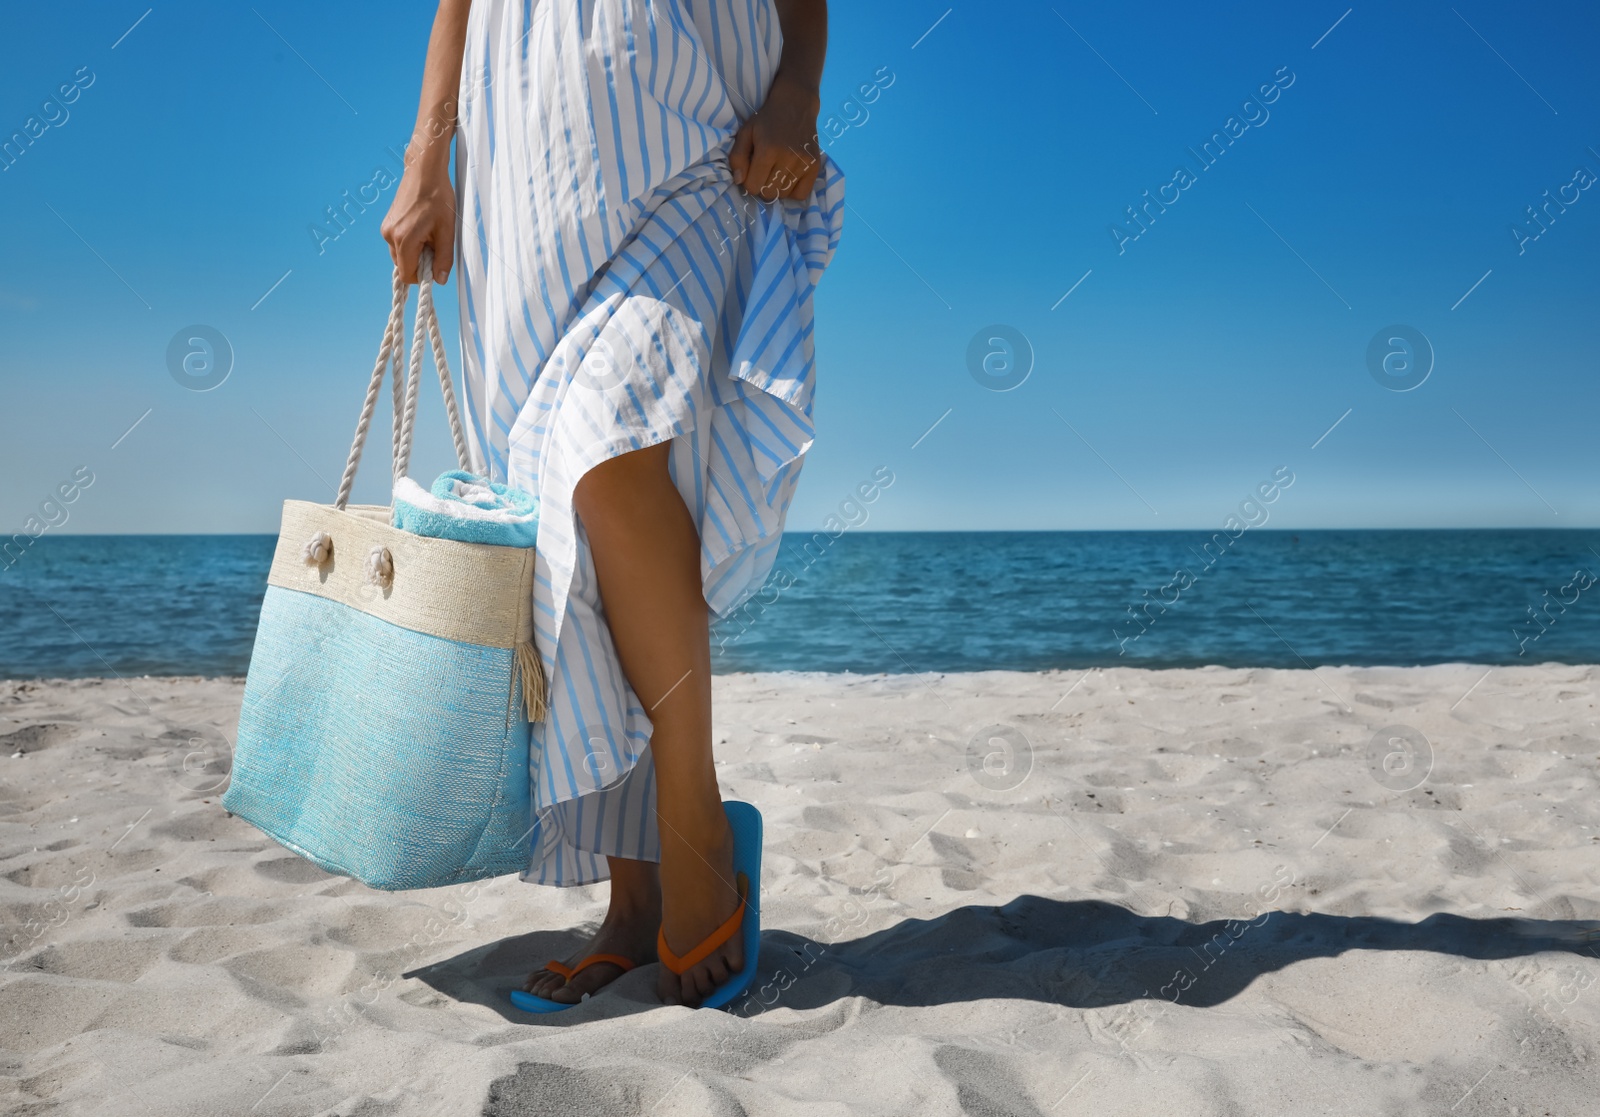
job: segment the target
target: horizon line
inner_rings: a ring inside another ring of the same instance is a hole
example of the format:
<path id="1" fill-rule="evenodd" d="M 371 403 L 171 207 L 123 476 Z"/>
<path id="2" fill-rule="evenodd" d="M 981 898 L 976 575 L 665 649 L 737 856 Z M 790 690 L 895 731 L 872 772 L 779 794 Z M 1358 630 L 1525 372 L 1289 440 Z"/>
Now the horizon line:
<path id="1" fill-rule="evenodd" d="M 1219 527 L 1100 528 L 900 528 L 882 529 L 848 528 L 832 538 L 850 535 L 995 535 L 1018 534 L 1133 534 L 1222 533 L 1227 529 Z M 1600 531 L 1600 524 L 1584 525 L 1571 524 L 1556 526 L 1463 524 L 1459 525 L 1403 526 L 1252 527 L 1232 538 L 1237 539 L 1249 534 L 1284 534 L 1293 535 L 1332 532 L 1436 532 L 1457 531 L 1495 532 L 1567 532 Z M 146 531 L 108 532 L 48 531 L 32 538 L 34 543 L 49 538 L 276 538 L 279 531 L 237 532 L 183 531 L 155 532 Z M 823 528 L 785 528 L 783 535 L 807 535 L 828 534 Z"/>

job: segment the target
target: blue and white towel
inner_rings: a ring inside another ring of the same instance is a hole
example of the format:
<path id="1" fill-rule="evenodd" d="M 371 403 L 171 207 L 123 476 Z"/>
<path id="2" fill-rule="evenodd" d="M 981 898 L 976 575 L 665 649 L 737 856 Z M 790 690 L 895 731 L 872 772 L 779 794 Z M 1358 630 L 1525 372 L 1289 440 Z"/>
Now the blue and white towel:
<path id="1" fill-rule="evenodd" d="M 658 861 L 649 717 L 625 679 L 609 632 L 587 543 L 571 507 L 574 489 L 587 470 L 614 456 L 671 440 L 671 475 L 699 529 L 704 593 L 710 609 L 727 614 L 760 588 L 771 571 L 801 466 L 813 439 L 813 290 L 841 239 L 844 175 L 826 154 L 812 194 L 804 200 L 758 201 L 734 184 L 727 159 L 736 130 L 761 106 L 778 68 L 783 40 L 774 0 L 481 0 L 471 5 L 460 90 L 457 140 L 460 317 L 469 437 L 492 478 L 536 494 L 540 507 L 535 585 L 536 642 L 550 683 L 550 716 L 534 728 L 532 796 L 540 820 L 530 839 L 528 881 L 573 886 L 607 878 L 606 855 Z"/>
<path id="2" fill-rule="evenodd" d="M 409 477 L 403 477 L 394 485 L 391 518 L 392 526 L 420 536 L 502 546 L 533 547 L 537 540 L 539 513 L 537 499 L 525 491 L 460 470 L 443 473 L 428 491 Z"/>

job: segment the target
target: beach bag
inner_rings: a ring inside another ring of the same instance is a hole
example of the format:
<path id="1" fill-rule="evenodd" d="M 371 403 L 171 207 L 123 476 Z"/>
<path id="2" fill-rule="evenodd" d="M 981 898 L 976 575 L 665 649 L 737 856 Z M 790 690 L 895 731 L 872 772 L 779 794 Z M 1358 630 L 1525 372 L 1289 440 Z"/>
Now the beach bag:
<path id="1" fill-rule="evenodd" d="M 408 286 L 395 272 L 393 305 L 334 505 L 286 500 L 246 681 L 231 780 L 221 805 L 321 868 L 388 890 L 438 886 L 523 870 L 528 862 L 533 819 L 529 780 L 530 722 L 544 717 L 544 678 L 532 641 L 534 549 L 418 536 L 392 526 L 389 508 L 347 504 L 387 364 L 394 362 L 393 472 L 396 480 L 407 475 L 424 345 L 430 344 L 461 468 L 473 469 L 431 298 L 431 261 L 423 255 L 409 373 L 404 372 L 402 331 Z"/>

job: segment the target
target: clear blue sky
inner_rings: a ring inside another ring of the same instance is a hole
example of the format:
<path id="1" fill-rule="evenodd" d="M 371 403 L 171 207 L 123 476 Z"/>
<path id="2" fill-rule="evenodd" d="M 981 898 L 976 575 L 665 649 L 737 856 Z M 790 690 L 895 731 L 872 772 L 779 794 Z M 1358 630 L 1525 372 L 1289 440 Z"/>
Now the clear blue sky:
<path id="1" fill-rule="evenodd" d="M 1093 5 L 908 2 L 834 5 L 823 111 L 854 123 L 828 143 L 850 182 L 844 243 L 818 293 L 819 434 L 790 523 L 812 528 L 880 466 L 897 478 L 871 509 L 870 528 L 1214 528 L 1281 465 L 1297 479 L 1272 508 L 1271 526 L 1600 525 L 1600 440 L 1596 436 L 1600 191 L 1570 186 L 1579 167 L 1600 176 L 1600 14 L 1592 3 L 1316 5 Z M 394 163 L 412 124 L 432 5 L 424 3 L 133 3 L 7 5 L 0 133 L 37 132 L 0 175 L 6 265 L 0 269 L 0 525 L 8 535 L 81 466 L 95 473 L 63 531 L 274 531 L 282 498 L 331 499 L 386 311 L 389 263 L 377 229 L 392 190 L 319 254 L 310 226 Z M 168 341 L 192 323 L 219 329 L 236 353 L 230 377 L 211 392 L 191 392 L 168 375 Z M 1368 341 L 1393 323 L 1421 330 L 1437 354 L 1430 378 L 1408 393 L 1382 387 L 1368 371 Z M 968 342 L 992 323 L 1021 330 L 1035 353 L 1031 375 L 1011 392 L 990 391 L 968 372 Z M 1196 179 L 1122 251 L 1110 228 L 1181 168 Z M 450 465 L 439 407 L 430 397 L 416 473 Z M 1510 229 L 1563 186 L 1572 204 L 1522 249 Z M 1249 125 L 1207 170 L 1191 153 L 1233 118 Z M 863 111 L 844 102 L 877 74 L 894 78 Z M 384 500 L 379 456 L 357 498 Z M 1264 85 L 1293 74 L 1269 105 L 1243 104 Z M 441 292 L 453 351 L 455 285 Z"/>

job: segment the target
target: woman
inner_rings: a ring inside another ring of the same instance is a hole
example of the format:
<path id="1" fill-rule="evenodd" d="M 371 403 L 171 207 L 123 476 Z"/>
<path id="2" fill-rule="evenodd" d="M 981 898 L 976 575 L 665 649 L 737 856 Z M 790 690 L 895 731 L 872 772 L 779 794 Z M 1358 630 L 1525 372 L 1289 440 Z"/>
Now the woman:
<path id="1" fill-rule="evenodd" d="M 679 958 L 737 921 L 731 838 L 717 783 L 712 747 L 709 610 L 731 611 L 769 574 L 804 454 L 811 444 L 812 290 L 839 241 L 844 178 L 817 145 L 818 90 L 826 42 L 826 0 L 441 0 L 429 44 L 417 124 L 402 180 L 382 230 L 400 273 L 413 280 L 423 247 L 431 247 L 435 281 L 448 277 L 458 230 L 464 378 L 476 456 L 494 475 L 540 496 L 535 636 L 550 684 L 551 716 L 536 727 L 531 759 L 537 823 L 523 880 L 563 886 L 611 879 L 609 912 L 591 940 L 567 959 L 529 974 L 526 990 L 571 1004 L 657 954 L 658 937 Z M 696 1004 L 743 964 L 740 936 L 732 934 L 680 975 L 662 965 L 658 991 L 667 1003 Z M 450 134 L 458 135 L 455 189 L 448 176 Z"/>

